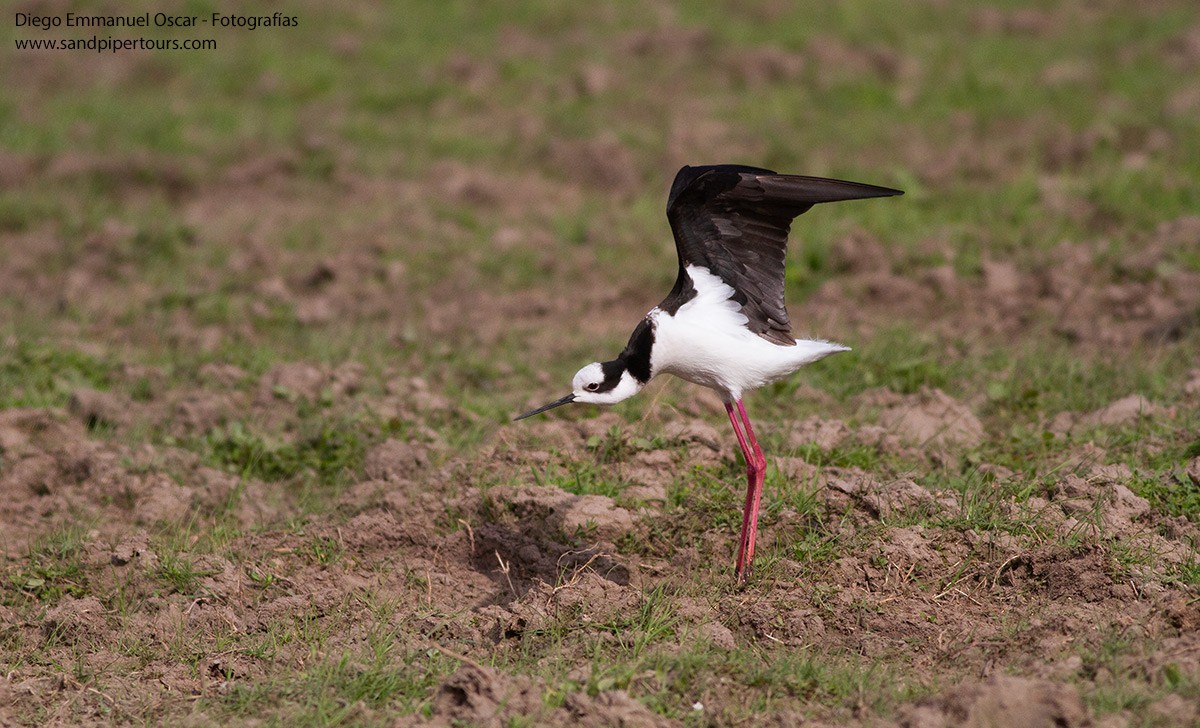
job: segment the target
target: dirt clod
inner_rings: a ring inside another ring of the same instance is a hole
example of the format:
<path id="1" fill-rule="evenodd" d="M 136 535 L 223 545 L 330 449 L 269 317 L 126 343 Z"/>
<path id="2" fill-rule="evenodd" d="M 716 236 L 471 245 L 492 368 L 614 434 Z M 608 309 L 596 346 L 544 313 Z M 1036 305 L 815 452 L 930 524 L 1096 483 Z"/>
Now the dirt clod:
<path id="1" fill-rule="evenodd" d="M 79 642 L 98 635 L 105 627 L 105 609 L 98 599 L 91 596 L 78 599 L 68 599 L 61 602 L 48 611 L 41 627 L 46 640 L 61 640 L 70 643 Z"/>
<path id="2" fill-rule="evenodd" d="M 1090 719 L 1075 689 L 1065 684 L 1000 675 L 995 675 L 983 682 L 962 684 L 930 699 L 924 700 L 902 712 L 899 723 L 904 728 L 1081 728 L 1090 724 Z"/>
<path id="3" fill-rule="evenodd" d="M 127 407 L 112 393 L 88 388 L 76 389 L 72 394 L 68 402 L 68 410 L 89 428 L 106 425 L 111 426 L 120 424 L 127 419 Z"/>
<path id="4" fill-rule="evenodd" d="M 1119 425 L 1135 421 L 1140 418 L 1153 415 L 1157 410 L 1154 404 L 1141 395 L 1134 394 L 1115 401 L 1108 405 L 1085 416 L 1082 421 L 1084 424 L 1093 426 L 1100 425 L 1108 426 Z"/>
<path id="5" fill-rule="evenodd" d="M 617 506 L 611 497 L 597 495 L 577 495 L 556 489 L 524 486 L 516 488 L 496 488 L 491 491 L 491 496 L 498 501 L 505 503 L 520 517 L 532 519 L 557 532 L 570 536 L 577 534 L 613 541 L 633 530 L 635 523 L 633 515 L 627 509 Z"/>
<path id="6" fill-rule="evenodd" d="M 368 477 L 379 480 L 400 480 L 412 477 L 422 468 L 428 465 L 428 456 L 423 446 L 414 443 L 391 438 L 369 450 L 365 458 L 364 469 Z"/>
<path id="7" fill-rule="evenodd" d="M 883 411 L 880 416 L 880 424 L 895 431 L 901 438 L 915 445 L 921 445 L 971 447 L 979 444 L 984 439 L 984 430 L 980 421 L 970 409 L 940 390 L 927 388 L 916 394 L 908 396 Z"/>

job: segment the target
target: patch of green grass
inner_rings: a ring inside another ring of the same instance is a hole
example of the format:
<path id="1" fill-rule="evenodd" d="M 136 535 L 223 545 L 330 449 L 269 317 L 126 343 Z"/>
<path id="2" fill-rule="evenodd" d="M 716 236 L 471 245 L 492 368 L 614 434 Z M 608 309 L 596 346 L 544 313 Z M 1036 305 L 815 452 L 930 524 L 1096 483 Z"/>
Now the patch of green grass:
<path id="1" fill-rule="evenodd" d="M 1016 355 L 998 356 L 990 368 L 995 372 L 994 389 L 989 385 L 989 414 L 1008 412 L 1017 414 L 1039 412 L 1051 415 L 1064 411 L 1084 413 L 1096 410 L 1128 395 L 1141 394 L 1157 404 L 1177 399 L 1179 379 L 1195 364 L 1186 346 L 1166 349 L 1151 347 L 1131 352 L 1125 357 L 1081 357 L 1064 345 L 1033 344 Z"/>
<path id="2" fill-rule="evenodd" d="M 814 522 L 794 534 L 780 534 L 779 539 L 783 544 L 782 551 L 790 559 L 800 564 L 802 568 L 814 570 L 824 564 L 832 563 L 849 551 L 851 546 L 843 537 Z"/>
<path id="3" fill-rule="evenodd" d="M 1130 725 L 1148 728 L 1162 724 L 1160 717 L 1145 709 L 1170 694 L 1177 694 L 1186 701 L 1200 700 L 1200 680 L 1175 663 L 1167 663 L 1145 675 L 1144 659 L 1153 650 L 1142 641 L 1122 632 L 1106 631 L 1097 642 L 1085 647 L 1080 654 L 1083 659 L 1080 675 L 1090 681 L 1081 685 L 1085 703 L 1097 717 L 1127 711 L 1133 716 Z"/>
<path id="4" fill-rule="evenodd" d="M 615 475 L 611 467 L 587 462 L 569 462 L 562 466 L 550 463 L 540 473 L 536 468 L 531 470 L 535 483 L 541 486 L 551 486 L 578 495 L 600 495 L 617 498 L 629 483 Z"/>
<path id="5" fill-rule="evenodd" d="M 342 652 L 338 658 L 317 660 L 307 668 L 272 679 L 245 683 L 236 683 L 225 697 L 202 699 L 202 707 L 211 711 L 241 717 L 274 716 L 296 726 L 324 726 L 355 722 L 359 704 L 403 714 L 418 711 L 440 679 L 454 670 L 457 663 L 436 650 L 406 650 L 395 636 L 372 639 L 366 649 Z"/>
<path id="6" fill-rule="evenodd" d="M 532 469 L 533 479 L 540 486 L 552 486 L 577 495 L 606 495 L 611 498 L 617 498 L 632 483 L 620 474 L 619 464 L 629 461 L 637 452 L 661 449 L 665 442 L 658 438 L 631 437 L 625 428 L 614 426 L 603 435 L 594 435 L 587 440 L 586 447 L 593 459 L 567 459 L 559 452 L 543 470 Z"/>
<path id="7" fill-rule="evenodd" d="M 6 190 L 0 193 L 0 231 L 17 233 L 27 231 L 40 222 L 56 219 L 61 214 L 60 208 L 49 200 L 23 190 Z"/>
<path id="8" fill-rule="evenodd" d="M 304 550 L 305 555 L 321 566 L 336 563 L 342 556 L 345 548 L 335 539 L 328 537 L 313 537 L 307 543 Z"/>
<path id="9" fill-rule="evenodd" d="M 691 543 L 697 533 L 713 530 L 726 532 L 734 544 L 740 529 L 747 481 L 744 465 L 738 460 L 712 466 L 696 466 L 678 473 L 667 490 L 667 506 L 659 517 L 642 521 L 648 532 L 635 541 L 622 542 L 623 550 L 669 557 L 680 544 Z M 760 551 L 759 572 L 767 573 L 774 558 L 791 552 L 797 560 L 810 563 L 819 558 L 816 553 L 828 553 L 829 543 L 821 543 L 826 534 L 824 525 L 827 516 L 816 483 L 795 480 L 769 462 L 765 477 L 760 515 L 760 530 L 777 528 L 777 522 L 786 509 L 795 529 L 779 533 L 782 549 Z M 813 558 L 803 557 L 807 551 Z"/>
<path id="10" fill-rule="evenodd" d="M 601 464 L 620 462 L 627 460 L 639 451 L 655 449 L 655 443 L 645 438 L 634 438 L 629 436 L 625 428 L 618 426 L 613 426 L 603 435 L 593 435 L 586 441 L 585 446 L 595 457 L 597 462 Z"/>
<path id="11" fill-rule="evenodd" d="M 1153 437 L 1145 438 L 1156 443 L 1154 449 L 1140 447 L 1146 427 L 1127 428 L 1122 432 L 1114 434 L 1114 440 L 1104 444 L 1120 454 L 1120 461 L 1130 466 L 1133 476 L 1127 484 L 1135 493 L 1147 499 L 1156 510 L 1169 516 L 1182 516 L 1194 521 L 1200 520 L 1200 485 L 1194 481 L 1185 468 L 1195 458 L 1200 457 L 1200 440 L 1196 439 L 1194 426 L 1200 417 L 1200 413 L 1190 412 L 1165 426 L 1153 427 Z"/>
<path id="12" fill-rule="evenodd" d="M 1186 474 L 1177 469 L 1165 472 L 1136 474 L 1129 484 L 1130 488 L 1137 494 L 1148 499 L 1155 509 L 1170 516 L 1183 516 L 1193 521 L 1200 521 L 1200 486 L 1196 485 Z"/>
<path id="13" fill-rule="evenodd" d="M 837 355 L 805 369 L 805 376 L 786 379 L 769 387 L 775 399 L 786 401 L 794 397 L 796 388 L 805 382 L 843 398 L 850 397 L 872 387 L 886 387 L 901 393 L 914 393 L 924 386 L 945 389 L 953 393 L 962 379 L 968 362 L 943 354 L 945 343 L 904 325 L 898 325 L 875 333 L 867 342 L 848 342 L 854 347 L 853 351 Z"/>
<path id="14" fill-rule="evenodd" d="M 1185 562 L 1176 565 L 1168 575 L 1168 580 L 1190 586 L 1200 586 L 1200 559 L 1194 551 Z"/>
<path id="15" fill-rule="evenodd" d="M 631 659 L 637 659 L 652 645 L 672 637 L 679 619 L 671 602 L 667 597 L 663 586 L 658 586 L 644 593 L 638 610 L 627 618 L 620 619 L 598 625 L 598 629 L 609 631 L 616 637 L 617 651 Z M 596 668 L 604 666 L 593 664 L 593 675 Z"/>
<path id="16" fill-rule="evenodd" d="M 848 468 L 859 468 L 866 471 L 877 471 L 882 465 L 883 456 L 878 448 L 868 444 L 857 442 L 842 444 L 826 450 L 814 443 L 805 443 L 795 450 L 795 456 L 800 458 L 807 462 L 817 466 L 826 466 Z"/>
<path id="17" fill-rule="evenodd" d="M 26 341 L 22 339 L 16 345 L 0 347 L 0 408 L 31 407 L 61 407 L 65 405 L 71 393 L 81 387 L 107 389 L 114 381 L 117 369 L 115 363 L 81 351 L 50 344 Z"/>
<path id="18" fill-rule="evenodd" d="M 703 640 L 686 641 L 682 646 L 663 649 L 659 642 L 670 639 L 679 629 L 667 598 L 649 593 L 640 610 L 628 619 L 599 625 L 599 629 L 620 629 L 625 638 L 615 641 L 590 639 L 591 670 L 582 684 L 551 672 L 546 679 L 564 693 L 578 688 L 594 695 L 616 689 L 625 690 L 658 714 L 690 724 L 707 724 L 712 721 L 735 722 L 762 715 L 797 700 L 847 712 L 865 707 L 884 715 L 903 699 L 919 694 L 920 687 L 903 679 L 882 663 L 863 664 L 858 656 L 827 654 L 811 650 L 763 651 L 747 648 L 723 649 Z M 721 686 L 732 681 L 740 687 L 735 696 L 728 695 Z M 711 705 L 710 695 L 723 694 L 718 709 Z M 540 649 L 524 657 L 531 660 L 541 653 Z"/>
<path id="19" fill-rule="evenodd" d="M 877 713 L 885 713 L 890 704 L 906 692 L 887 667 L 880 664 L 863 664 L 852 658 L 829 657 L 806 651 L 800 651 L 779 656 L 770 660 L 747 659 L 740 666 L 744 672 L 739 676 L 747 685 L 770 693 L 777 691 L 789 696 L 839 704 L 845 707 L 865 705 Z"/>
<path id="20" fill-rule="evenodd" d="M 84 561 L 83 552 L 88 526 L 74 525 L 52 530 L 37 538 L 30 547 L 24 564 L 6 570 L 3 603 L 12 605 L 22 602 L 22 596 L 29 597 L 41 602 L 53 603 L 65 596 L 80 597 L 90 594 L 90 577 Z"/>
<path id="21" fill-rule="evenodd" d="M 211 462 L 244 476 L 270 481 L 285 481 L 309 476 L 324 485 L 340 483 L 344 477 L 357 471 L 362 466 L 366 445 L 365 438 L 353 427 L 328 423 L 322 423 L 293 441 L 276 440 L 253 431 L 241 422 L 235 422 L 209 433 L 204 444 Z"/>
<path id="22" fill-rule="evenodd" d="M 1000 531 L 1019 536 L 1040 535 L 1045 527 L 1039 514 L 1020 506 L 1036 493 L 1042 492 L 1043 486 L 1039 481 L 1015 478 L 997 482 L 992 475 L 973 468 L 962 474 L 941 473 L 937 472 L 917 477 L 914 481 L 933 492 L 949 490 L 955 493 L 958 506 L 957 510 L 938 514 L 931 519 L 937 526 L 962 530 L 972 530 L 982 533 Z M 927 515 L 915 514 L 920 521 L 928 519 Z"/>
<path id="23" fill-rule="evenodd" d="M 740 525 L 741 507 L 746 482 L 744 466 L 732 463 L 727 463 L 720 466 L 694 466 L 687 472 L 680 475 L 668 489 L 668 514 L 679 519 L 679 523 L 672 521 L 680 530 L 730 527 Z"/>
<path id="24" fill-rule="evenodd" d="M 213 572 L 198 569 L 190 555 L 182 552 L 172 552 L 168 551 L 160 554 L 158 564 L 154 576 L 175 592 L 187 595 L 195 594 L 198 588 L 200 577 L 212 575 Z"/>

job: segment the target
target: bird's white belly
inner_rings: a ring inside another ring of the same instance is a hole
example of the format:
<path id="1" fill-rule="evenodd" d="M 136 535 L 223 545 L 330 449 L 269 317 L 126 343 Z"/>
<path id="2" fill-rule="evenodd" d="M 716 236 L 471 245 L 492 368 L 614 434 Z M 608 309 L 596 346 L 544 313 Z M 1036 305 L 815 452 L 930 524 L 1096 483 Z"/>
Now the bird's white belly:
<path id="1" fill-rule="evenodd" d="M 747 321 L 738 304 L 730 299 L 733 289 L 703 267 L 689 266 L 688 270 L 698 295 L 672 315 L 655 308 L 650 314 L 655 323 L 655 337 L 651 360 L 652 374 L 670 373 L 688 381 L 711 388 L 730 401 L 739 399 L 745 391 L 757 388 L 791 374 L 802 366 L 834 353 L 847 350 L 845 346 L 823 341 L 797 340 L 796 346 L 779 346 L 753 333 L 745 325 Z"/>

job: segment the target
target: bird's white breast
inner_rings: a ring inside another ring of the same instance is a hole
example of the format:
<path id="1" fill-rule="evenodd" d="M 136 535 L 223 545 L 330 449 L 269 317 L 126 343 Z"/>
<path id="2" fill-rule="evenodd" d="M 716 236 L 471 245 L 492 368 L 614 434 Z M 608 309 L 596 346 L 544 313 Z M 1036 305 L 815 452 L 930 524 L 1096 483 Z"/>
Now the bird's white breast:
<path id="1" fill-rule="evenodd" d="M 735 290 L 702 266 L 687 266 L 686 271 L 692 280 L 697 295 L 678 309 L 674 315 L 656 308 L 648 314 L 655 321 L 655 335 L 651 358 L 652 374 L 670 373 L 691 382 L 712 388 L 729 401 L 740 399 L 743 392 L 759 387 L 788 375 L 804 365 L 849 348 L 826 341 L 798 340 L 795 346 L 780 346 L 764 339 L 747 328 L 748 318 L 741 313 L 739 304 L 731 299 Z"/>

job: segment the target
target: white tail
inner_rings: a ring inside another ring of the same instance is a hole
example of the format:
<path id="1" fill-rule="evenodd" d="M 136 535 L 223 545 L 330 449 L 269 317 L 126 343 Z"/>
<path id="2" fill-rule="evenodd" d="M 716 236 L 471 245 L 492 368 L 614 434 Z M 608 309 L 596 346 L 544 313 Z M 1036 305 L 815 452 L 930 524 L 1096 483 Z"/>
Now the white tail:
<path id="1" fill-rule="evenodd" d="M 802 365 L 814 362 L 834 354 L 852 350 L 847 346 L 832 342 L 820 340 L 811 340 L 797 339 L 796 344 L 796 358 Z"/>

